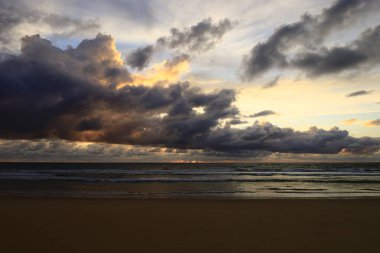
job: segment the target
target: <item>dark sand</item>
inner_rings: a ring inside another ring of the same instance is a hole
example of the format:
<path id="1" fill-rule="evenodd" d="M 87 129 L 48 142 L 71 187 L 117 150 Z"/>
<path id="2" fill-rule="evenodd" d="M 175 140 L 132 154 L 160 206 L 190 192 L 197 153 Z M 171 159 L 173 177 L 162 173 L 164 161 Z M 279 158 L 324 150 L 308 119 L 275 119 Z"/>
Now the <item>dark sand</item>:
<path id="1" fill-rule="evenodd" d="M 339 252 L 376 253 L 380 252 L 380 200 L 372 199 L 350 200 L 124 200 L 9 198 L 0 198 L 0 251 L 5 253 L 44 252 L 54 253 L 95 252 L 109 253 L 118 252 L 164 252 L 195 252 L 292 252 L 313 253 Z"/>

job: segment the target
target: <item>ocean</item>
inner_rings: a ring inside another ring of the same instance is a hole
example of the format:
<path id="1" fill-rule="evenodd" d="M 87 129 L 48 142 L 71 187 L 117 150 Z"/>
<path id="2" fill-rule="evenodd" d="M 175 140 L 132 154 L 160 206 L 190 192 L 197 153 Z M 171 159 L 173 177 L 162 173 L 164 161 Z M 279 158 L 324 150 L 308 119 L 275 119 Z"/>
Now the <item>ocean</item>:
<path id="1" fill-rule="evenodd" d="M 239 199 L 274 198 L 353 198 L 380 197 L 380 163 L 268 163 L 246 164 L 194 164 L 172 163 L 0 163 L 0 195 L 5 196 L 79 197 L 84 198 L 216 198 Z"/>

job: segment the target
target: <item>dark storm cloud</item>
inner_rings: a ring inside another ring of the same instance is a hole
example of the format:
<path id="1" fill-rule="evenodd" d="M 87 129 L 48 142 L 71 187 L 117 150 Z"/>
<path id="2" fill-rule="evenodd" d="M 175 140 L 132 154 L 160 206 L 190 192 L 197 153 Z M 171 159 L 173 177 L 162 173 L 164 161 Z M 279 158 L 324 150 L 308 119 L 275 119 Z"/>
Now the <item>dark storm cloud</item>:
<path id="1" fill-rule="evenodd" d="M 123 68 L 123 63 L 118 52 L 116 51 L 113 38 L 107 35 L 99 34 L 93 39 L 88 39 L 84 40 L 75 48 L 70 47 L 66 50 L 62 50 L 52 45 L 50 41 L 42 38 L 38 35 L 30 36 L 25 36 L 22 40 L 22 46 L 21 50 L 22 54 L 20 57 L 12 57 L 7 61 L 2 64 L 11 64 L 17 61 L 25 61 L 25 64 L 36 65 L 32 68 L 52 68 L 61 70 L 65 72 L 70 73 L 70 77 L 74 77 L 81 78 L 85 77 L 90 80 L 96 81 L 99 80 L 106 85 L 114 85 L 117 83 L 131 81 L 128 71 Z M 37 69 L 36 72 L 38 73 L 41 71 Z"/>
<path id="2" fill-rule="evenodd" d="M 36 10 L 27 5 L 21 1 L 14 1 L 0 0 L 0 43 L 5 44 L 9 43 L 12 38 L 13 40 L 13 29 L 22 24 L 47 25 L 54 29 L 54 34 L 58 36 L 71 36 L 91 30 L 97 30 L 101 27 L 96 20 L 85 20 L 74 18 L 59 14 L 47 13 Z"/>
<path id="3" fill-rule="evenodd" d="M 160 87 L 126 86 L 121 89 L 114 89 L 116 82 L 130 82 L 127 70 L 123 69 L 118 60 L 111 37 L 99 34 L 95 39 L 82 41 L 77 47 L 64 50 L 55 47 L 47 40 L 37 35 L 23 38 L 21 56 L 14 56 L 0 63 L 0 113 L 4 123 L 0 125 L 0 136 L 6 138 L 45 138 L 54 137 L 73 140 L 88 140 L 118 143 L 151 144 L 161 144 L 184 145 L 186 141 L 196 136 L 200 137 L 218 124 L 217 120 L 238 114 L 237 109 L 231 105 L 235 98 L 235 93 L 230 90 L 223 90 L 205 95 L 200 89 L 192 88 L 187 84 L 175 84 L 168 87 Z M 193 108 L 204 107 L 204 114 L 198 115 Z M 112 70 L 120 75 L 107 75 Z M 160 113 L 167 113 L 163 118 L 158 117 Z"/>
<path id="4" fill-rule="evenodd" d="M 365 65 L 370 65 L 370 67 L 379 63 L 380 61 L 380 52 L 379 48 L 380 44 L 380 26 L 378 26 L 373 29 L 369 29 L 362 33 L 361 37 L 359 39 L 352 43 L 343 47 L 336 47 L 329 49 L 323 49 L 316 53 L 301 53 L 290 63 L 300 69 L 303 69 L 311 75 L 320 75 L 332 73 L 338 73 L 344 70 L 355 68 Z"/>
<path id="5" fill-rule="evenodd" d="M 337 0 L 330 8 L 324 9 L 320 18 L 320 24 L 318 28 L 323 32 L 327 32 L 334 28 L 338 26 L 350 24 L 353 21 L 357 20 L 359 16 L 367 12 L 371 11 L 375 11 L 379 6 L 377 0 Z"/>
<path id="6" fill-rule="evenodd" d="M 130 67 L 135 68 L 139 70 L 141 70 L 147 66 L 154 52 L 154 47 L 150 45 L 142 48 L 138 48 L 128 55 L 126 62 Z"/>
<path id="7" fill-rule="evenodd" d="M 227 124 L 234 125 L 236 125 L 248 123 L 247 121 L 244 121 L 240 119 L 233 119 L 229 121 L 228 120 Z"/>
<path id="8" fill-rule="evenodd" d="M 99 143 L 126 144 L 184 150 L 188 149 L 202 151 L 206 154 L 214 155 L 223 153 L 227 156 L 238 156 L 242 154 L 266 154 L 271 152 L 290 153 L 312 153 L 335 154 L 340 152 L 359 153 L 374 153 L 380 149 L 380 140 L 373 138 L 353 138 L 345 131 L 337 129 L 325 130 L 314 128 L 304 132 L 274 126 L 269 123 L 262 124 L 256 123 L 246 128 L 233 128 L 234 123 L 244 123 L 239 121 L 239 112 L 234 105 L 235 91 L 225 89 L 207 93 L 198 88 L 191 87 L 188 83 L 180 83 L 167 86 L 131 86 L 127 84 L 131 78 L 122 66 L 111 37 L 99 34 L 96 38 L 82 41 L 77 47 L 63 50 L 53 46 L 49 41 L 36 36 L 30 36 L 23 39 L 21 55 L 13 56 L 0 63 L 0 139 L 60 139 L 72 141 L 87 141 Z M 117 82 L 127 83 L 123 88 L 116 89 Z M 202 113 L 197 109 L 202 107 Z"/>
<path id="9" fill-rule="evenodd" d="M 89 119 L 84 119 L 80 121 L 75 130 L 81 131 L 92 130 L 101 130 L 102 128 L 102 124 L 100 119 L 98 118 L 87 118 Z"/>
<path id="10" fill-rule="evenodd" d="M 129 54 L 126 61 L 129 66 L 140 70 L 147 66 L 152 56 L 156 50 L 160 50 L 164 48 L 173 49 L 190 52 L 199 52 L 206 51 L 214 47 L 217 42 L 220 41 L 224 34 L 232 29 L 235 24 L 228 19 L 224 19 L 214 24 L 211 18 L 208 18 L 189 28 L 182 29 L 182 31 L 176 28 L 172 28 L 169 36 L 159 38 L 155 45 L 148 45 L 148 46 L 136 49 Z"/>
<path id="11" fill-rule="evenodd" d="M 143 159 L 143 161 L 149 161 L 153 156 L 157 161 L 157 156 L 155 156 L 159 151 L 151 149 L 134 147 L 126 147 L 123 145 L 112 145 L 100 143 L 94 143 L 83 145 L 79 143 L 60 140 L 53 140 L 43 139 L 41 140 L 2 140 L 0 147 L 0 159 L 3 161 L 28 161 L 32 160 L 37 161 L 89 161 L 93 162 L 96 161 L 125 161 L 125 159 L 132 160 L 137 159 L 135 160 Z"/>
<path id="12" fill-rule="evenodd" d="M 301 69 L 304 69 L 312 75 L 318 75 L 332 73 L 336 73 L 345 70 L 345 69 L 358 67 L 358 65 L 364 62 L 368 59 L 367 55 L 359 51 L 348 48 L 341 47 L 339 48 L 334 48 L 330 50 L 326 50 L 320 53 L 306 53 L 298 56 L 298 59 L 294 60 L 294 65 Z"/>
<path id="13" fill-rule="evenodd" d="M 243 79 L 249 80 L 262 74 L 273 68 L 285 68 L 290 67 L 301 68 L 313 75 L 318 75 L 330 73 L 335 73 L 350 68 L 355 67 L 362 63 L 366 62 L 370 59 L 377 63 L 379 59 L 379 52 L 378 48 L 379 40 L 379 27 L 366 31 L 359 40 L 347 46 L 328 49 L 323 46 L 323 39 L 335 29 L 343 27 L 348 25 L 356 20 L 361 16 L 369 12 L 378 10 L 380 6 L 380 2 L 373 0 L 338 0 L 334 5 L 329 8 L 324 10 L 321 15 L 313 16 L 305 14 L 300 21 L 289 25 L 284 25 L 279 28 L 264 42 L 259 43 L 253 47 L 250 53 L 244 57 L 241 67 L 241 75 Z M 289 49 L 299 47 L 302 52 L 291 53 Z"/>
<path id="14" fill-rule="evenodd" d="M 373 91 L 369 91 L 361 90 L 360 91 L 356 91 L 348 94 L 345 96 L 350 97 L 354 97 L 366 95 L 373 93 Z"/>
<path id="15" fill-rule="evenodd" d="M 272 115 L 278 114 L 277 113 L 271 110 L 263 110 L 265 111 L 261 111 L 257 113 L 255 113 L 249 116 L 252 117 L 260 117 Z"/>
<path id="16" fill-rule="evenodd" d="M 308 130 L 303 132 L 294 130 L 290 128 L 279 128 L 269 123 L 261 124 L 255 123 L 254 125 L 245 129 L 219 129 L 213 132 L 208 141 L 208 146 L 214 150 L 230 153 L 237 153 L 251 151 L 251 150 L 285 153 L 307 153 L 330 154 L 334 154 L 342 152 L 360 154 L 377 152 L 380 148 L 380 139 L 367 137 L 361 138 L 356 138 L 350 137 L 347 131 L 341 130 L 334 128 L 329 131 L 313 127 Z"/>

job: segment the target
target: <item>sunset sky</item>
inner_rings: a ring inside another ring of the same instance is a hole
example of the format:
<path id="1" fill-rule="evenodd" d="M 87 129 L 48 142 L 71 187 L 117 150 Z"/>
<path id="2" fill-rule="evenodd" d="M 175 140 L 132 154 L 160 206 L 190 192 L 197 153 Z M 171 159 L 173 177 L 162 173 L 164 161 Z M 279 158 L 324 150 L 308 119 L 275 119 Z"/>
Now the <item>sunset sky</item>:
<path id="1" fill-rule="evenodd" d="M 185 162 L 328 161 L 380 161 L 380 0 L 364 0 L 314 1 L 310 0 L 270 1 L 248 0 L 231 1 L 223 0 L 200 1 L 176 0 L 111 0 L 107 1 L 93 0 L 0 0 L 0 161 L 91 161 L 114 162 Z"/>

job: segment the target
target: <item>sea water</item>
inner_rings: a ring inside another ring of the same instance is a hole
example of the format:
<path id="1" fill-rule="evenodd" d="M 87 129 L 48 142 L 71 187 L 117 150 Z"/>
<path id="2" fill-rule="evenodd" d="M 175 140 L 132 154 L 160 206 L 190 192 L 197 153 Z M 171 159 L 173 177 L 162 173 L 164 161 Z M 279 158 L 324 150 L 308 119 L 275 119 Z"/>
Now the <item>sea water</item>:
<path id="1" fill-rule="evenodd" d="M 242 199 L 267 198 L 347 198 L 380 197 L 380 163 L 298 163 L 216 164 L 151 163 L 4 163 L 0 163 L 0 195 L 15 196 L 74 197 L 99 198 L 219 198 Z"/>

